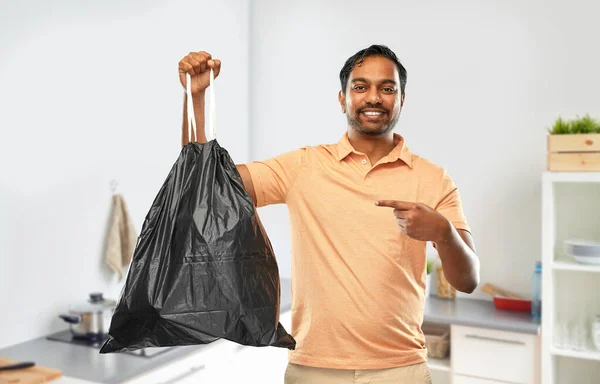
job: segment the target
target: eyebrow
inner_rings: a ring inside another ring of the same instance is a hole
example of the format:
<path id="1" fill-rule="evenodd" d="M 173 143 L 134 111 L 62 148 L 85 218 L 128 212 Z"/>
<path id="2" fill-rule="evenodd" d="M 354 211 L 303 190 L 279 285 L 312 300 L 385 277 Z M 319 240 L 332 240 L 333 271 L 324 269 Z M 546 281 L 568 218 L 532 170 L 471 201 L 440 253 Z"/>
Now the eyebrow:
<path id="1" fill-rule="evenodd" d="M 381 81 L 380 84 L 390 84 L 397 85 L 397 83 L 395 80 L 391 79 L 385 79 Z M 359 82 L 370 83 L 366 78 L 356 78 L 352 80 L 351 83 L 355 83 Z"/>

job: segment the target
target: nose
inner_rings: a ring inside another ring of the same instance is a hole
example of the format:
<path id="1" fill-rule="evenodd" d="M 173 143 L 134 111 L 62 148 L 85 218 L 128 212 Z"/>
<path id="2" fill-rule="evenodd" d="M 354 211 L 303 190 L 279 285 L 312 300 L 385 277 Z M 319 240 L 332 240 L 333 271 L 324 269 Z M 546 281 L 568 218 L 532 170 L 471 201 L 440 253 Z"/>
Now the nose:
<path id="1" fill-rule="evenodd" d="M 379 91 L 376 87 L 372 87 L 369 91 L 368 98 L 367 98 L 369 102 L 370 102 L 373 104 L 377 104 L 381 102 L 381 98 L 379 92 Z"/>

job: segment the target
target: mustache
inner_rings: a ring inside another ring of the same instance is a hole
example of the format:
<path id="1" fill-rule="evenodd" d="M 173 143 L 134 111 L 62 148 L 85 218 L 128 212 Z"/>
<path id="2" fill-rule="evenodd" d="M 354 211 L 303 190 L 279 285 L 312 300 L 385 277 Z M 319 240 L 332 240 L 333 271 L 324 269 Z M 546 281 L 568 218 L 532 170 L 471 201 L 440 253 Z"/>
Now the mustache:
<path id="1" fill-rule="evenodd" d="M 381 110 L 388 114 L 389 114 L 389 110 L 383 107 L 384 106 L 380 103 L 375 104 L 369 103 L 366 104 L 358 109 L 357 112 L 357 113 L 361 113 L 362 112 L 366 109 L 376 109 Z"/>

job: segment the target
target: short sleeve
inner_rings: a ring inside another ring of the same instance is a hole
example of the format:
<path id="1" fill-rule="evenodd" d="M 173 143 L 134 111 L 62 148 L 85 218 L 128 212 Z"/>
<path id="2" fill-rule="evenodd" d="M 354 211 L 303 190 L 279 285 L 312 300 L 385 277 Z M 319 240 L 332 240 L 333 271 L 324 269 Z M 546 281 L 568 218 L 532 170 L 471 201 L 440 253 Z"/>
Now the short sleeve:
<path id="1" fill-rule="evenodd" d="M 453 224 L 455 228 L 465 230 L 470 232 L 471 231 L 463 211 L 462 204 L 458 189 L 449 175 L 445 170 L 442 176 L 439 201 L 435 209 Z"/>
<path id="2" fill-rule="evenodd" d="M 302 167 L 303 163 L 305 148 L 291 151 L 267 160 L 253 162 L 246 164 L 248 170 L 251 176 L 257 199 L 257 206 L 260 207 L 268 205 L 285 203 L 289 191 L 292 187 Z"/>

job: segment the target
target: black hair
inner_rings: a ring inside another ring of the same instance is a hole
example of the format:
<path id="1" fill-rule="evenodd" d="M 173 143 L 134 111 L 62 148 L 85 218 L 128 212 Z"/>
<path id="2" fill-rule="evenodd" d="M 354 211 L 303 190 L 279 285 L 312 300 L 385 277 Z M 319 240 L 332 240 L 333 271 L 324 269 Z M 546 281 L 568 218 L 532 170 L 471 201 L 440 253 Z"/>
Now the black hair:
<path id="1" fill-rule="evenodd" d="M 393 61 L 396 65 L 398 70 L 400 81 L 401 94 L 404 95 L 407 78 L 407 72 L 404 66 L 400 62 L 394 52 L 385 45 L 372 45 L 369 47 L 361 50 L 349 58 L 345 63 L 340 72 L 341 91 L 345 94 L 348 80 L 351 72 L 356 65 L 360 65 L 366 57 L 375 56 L 379 56 L 387 58 Z"/>

